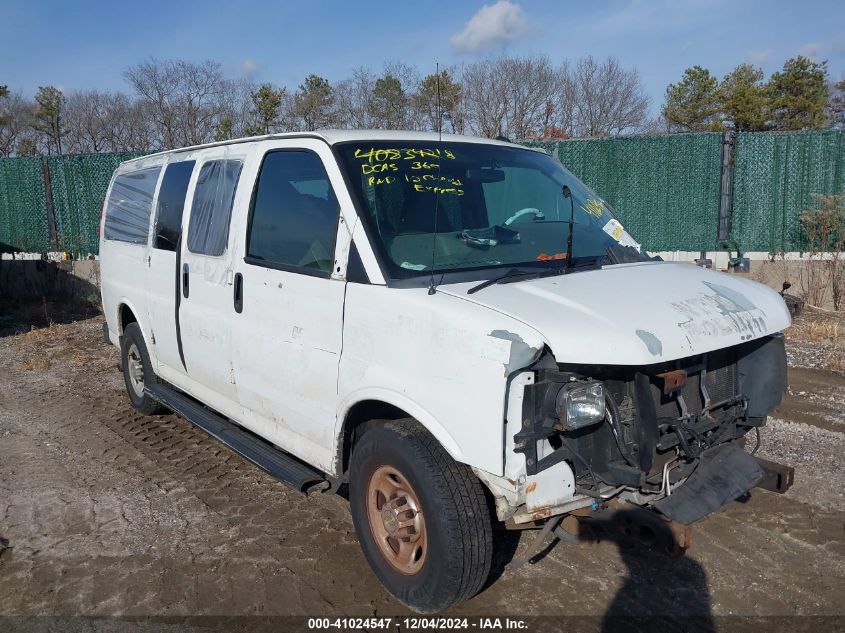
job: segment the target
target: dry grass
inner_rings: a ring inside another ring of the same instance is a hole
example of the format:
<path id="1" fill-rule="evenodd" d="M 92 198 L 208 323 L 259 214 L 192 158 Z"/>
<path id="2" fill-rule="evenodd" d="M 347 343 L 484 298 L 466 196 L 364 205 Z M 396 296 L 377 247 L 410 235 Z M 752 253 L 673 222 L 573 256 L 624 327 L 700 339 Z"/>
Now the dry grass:
<path id="1" fill-rule="evenodd" d="M 810 357 L 813 361 L 808 366 L 841 372 L 845 372 L 845 312 L 838 312 L 823 310 L 806 305 L 803 312 L 786 331 L 786 335 L 792 345 L 793 353 Z"/>
<path id="2" fill-rule="evenodd" d="M 50 361 L 43 357 L 33 357 L 28 357 L 23 360 L 20 366 L 23 371 L 42 371 L 50 368 Z"/>
<path id="3" fill-rule="evenodd" d="M 824 344 L 845 348 L 845 313 L 822 310 L 807 306 L 799 317 L 787 331 L 787 336 L 792 339 Z"/>
<path id="4" fill-rule="evenodd" d="M 29 326 L 29 330 L 9 337 L 7 342 L 16 349 L 19 368 L 24 371 L 44 371 L 56 365 L 75 369 L 85 367 L 90 370 L 99 368 L 102 357 L 98 349 L 102 344 L 99 319 L 87 319 L 68 323 L 56 323 L 49 321 L 45 327 Z"/>
<path id="5" fill-rule="evenodd" d="M 14 337 L 13 342 L 23 355 L 20 366 L 23 371 L 42 371 L 47 369 L 51 366 L 49 349 L 60 336 L 59 327 L 51 322 L 48 326 L 39 328 L 33 327 L 27 332 Z"/>

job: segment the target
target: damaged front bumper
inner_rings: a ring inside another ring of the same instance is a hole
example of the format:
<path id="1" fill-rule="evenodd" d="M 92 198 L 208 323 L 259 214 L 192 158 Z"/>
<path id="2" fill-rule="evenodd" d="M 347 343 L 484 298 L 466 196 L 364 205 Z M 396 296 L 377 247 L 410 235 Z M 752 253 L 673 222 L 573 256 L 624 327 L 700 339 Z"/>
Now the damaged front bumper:
<path id="1" fill-rule="evenodd" d="M 786 361 L 782 335 L 774 335 L 699 356 L 646 367 L 573 367 L 556 365 L 548 355 L 512 379 L 506 428 L 507 449 L 504 479 L 480 474 L 494 493 L 498 517 L 515 526 L 531 524 L 561 514 L 602 506 L 607 500 L 618 497 L 636 505 L 651 507 L 686 525 L 719 508 L 758 485 L 781 492 L 791 485 L 793 474 L 789 468 L 754 458 L 740 447 L 746 433 L 763 425 L 770 410 L 779 404 L 786 385 Z M 604 421 L 591 427 L 567 430 L 554 408 L 556 390 L 575 381 L 602 381 L 607 397 L 607 413 Z"/>

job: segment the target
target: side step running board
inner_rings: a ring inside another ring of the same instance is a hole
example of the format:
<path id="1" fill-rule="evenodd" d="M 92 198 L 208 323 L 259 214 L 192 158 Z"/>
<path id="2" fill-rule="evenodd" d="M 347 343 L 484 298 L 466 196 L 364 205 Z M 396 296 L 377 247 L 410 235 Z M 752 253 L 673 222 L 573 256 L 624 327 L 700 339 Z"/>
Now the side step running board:
<path id="1" fill-rule="evenodd" d="M 205 407 L 195 400 L 164 384 L 147 385 L 145 391 L 148 395 L 174 411 L 274 477 L 290 485 L 305 495 L 330 488 L 330 483 L 323 474 L 240 427 L 227 419 Z"/>

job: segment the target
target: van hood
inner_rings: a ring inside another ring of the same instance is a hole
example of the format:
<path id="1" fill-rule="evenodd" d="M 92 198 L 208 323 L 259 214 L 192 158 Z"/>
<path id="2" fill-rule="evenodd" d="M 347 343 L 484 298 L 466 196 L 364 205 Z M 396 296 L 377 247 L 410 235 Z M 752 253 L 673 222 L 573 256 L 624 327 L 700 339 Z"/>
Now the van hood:
<path id="1" fill-rule="evenodd" d="M 478 282 L 442 285 L 437 290 L 504 314 L 533 327 L 544 337 L 559 363 L 627 365 L 643 365 L 678 359 L 732 346 L 781 331 L 791 324 L 788 310 L 781 296 L 767 286 L 729 274 L 716 272 L 689 264 L 662 262 L 644 262 L 609 266 L 595 270 L 491 286 L 471 295 L 465 293 Z"/>

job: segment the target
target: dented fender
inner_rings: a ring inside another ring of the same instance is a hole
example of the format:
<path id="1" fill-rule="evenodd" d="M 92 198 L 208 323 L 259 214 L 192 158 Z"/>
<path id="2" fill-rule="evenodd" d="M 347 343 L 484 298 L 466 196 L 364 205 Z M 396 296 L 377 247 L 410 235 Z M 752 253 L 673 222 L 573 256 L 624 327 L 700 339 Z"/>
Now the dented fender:
<path id="1" fill-rule="evenodd" d="M 398 407 L 420 421 L 457 460 L 495 475 L 503 475 L 505 407 L 509 376 L 538 358 L 548 343 L 535 329 L 508 316 L 440 291 L 430 296 L 426 288 L 398 289 L 375 285 L 347 284 L 344 314 L 344 334 L 338 385 L 339 406 L 336 433 L 339 439 L 345 414 L 355 403 L 364 399 L 380 400 Z"/>

